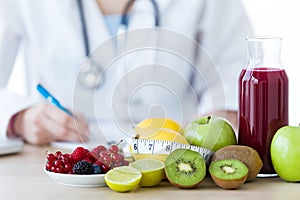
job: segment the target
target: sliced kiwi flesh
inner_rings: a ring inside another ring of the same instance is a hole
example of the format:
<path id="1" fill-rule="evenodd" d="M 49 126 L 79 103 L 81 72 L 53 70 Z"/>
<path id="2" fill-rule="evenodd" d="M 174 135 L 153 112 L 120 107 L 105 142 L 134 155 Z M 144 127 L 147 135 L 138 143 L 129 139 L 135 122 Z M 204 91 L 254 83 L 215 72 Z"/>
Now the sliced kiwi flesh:
<path id="1" fill-rule="evenodd" d="M 165 170 L 166 176 L 170 183 L 175 186 L 179 188 L 193 188 L 197 186 L 205 177 L 206 173 L 206 166 L 204 158 L 197 152 L 187 149 L 176 149 L 168 156 L 165 162 Z"/>
<path id="2" fill-rule="evenodd" d="M 244 183 L 247 179 L 249 171 L 248 167 L 242 162 L 238 160 L 234 159 L 226 159 L 224 160 L 220 160 L 214 161 L 210 164 L 209 169 L 210 174 L 212 179 L 215 183 L 215 184 L 224 189 L 235 189 L 237 188 Z"/>

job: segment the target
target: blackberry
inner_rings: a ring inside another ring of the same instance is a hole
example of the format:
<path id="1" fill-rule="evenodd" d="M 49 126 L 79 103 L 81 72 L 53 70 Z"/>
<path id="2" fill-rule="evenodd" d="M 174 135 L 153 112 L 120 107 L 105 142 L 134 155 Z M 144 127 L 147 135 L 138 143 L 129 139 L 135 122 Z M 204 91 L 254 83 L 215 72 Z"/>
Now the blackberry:
<path id="1" fill-rule="evenodd" d="M 73 167 L 72 169 L 74 174 L 93 174 L 94 170 L 92 164 L 84 160 L 80 161 L 78 161 Z"/>

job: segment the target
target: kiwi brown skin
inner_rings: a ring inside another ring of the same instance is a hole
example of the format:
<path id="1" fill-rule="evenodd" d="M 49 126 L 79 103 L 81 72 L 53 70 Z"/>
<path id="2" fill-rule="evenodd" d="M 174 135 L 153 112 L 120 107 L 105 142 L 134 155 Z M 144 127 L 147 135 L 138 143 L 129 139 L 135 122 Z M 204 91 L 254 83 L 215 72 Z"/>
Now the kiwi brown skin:
<path id="1" fill-rule="evenodd" d="M 248 168 L 249 169 L 249 173 L 246 182 L 249 182 L 254 180 L 261 169 L 263 165 L 263 163 L 257 151 L 254 149 L 250 147 L 241 145 L 231 145 L 222 148 L 215 152 L 211 160 L 211 162 L 218 160 L 231 159 L 235 159 L 239 160 L 245 164 Z"/>
<path id="2" fill-rule="evenodd" d="M 239 187 L 246 182 L 248 175 L 248 174 L 241 178 L 242 179 L 230 180 L 223 180 L 216 177 L 212 174 L 211 173 L 211 177 L 215 183 L 215 184 L 224 189 L 235 189 Z"/>

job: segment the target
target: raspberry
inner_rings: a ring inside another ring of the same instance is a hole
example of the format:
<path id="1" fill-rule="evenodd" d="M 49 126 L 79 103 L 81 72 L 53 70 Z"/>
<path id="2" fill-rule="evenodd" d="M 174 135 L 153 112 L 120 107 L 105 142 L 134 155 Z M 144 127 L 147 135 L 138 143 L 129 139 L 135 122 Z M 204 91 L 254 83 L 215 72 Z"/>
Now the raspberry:
<path id="1" fill-rule="evenodd" d="M 84 159 L 89 151 L 86 149 L 82 147 L 78 147 L 72 152 L 71 156 L 74 160 L 79 161 Z"/>
<path id="2" fill-rule="evenodd" d="M 92 152 L 88 152 L 85 159 L 85 161 L 87 157 L 91 162 L 91 163 L 95 163 L 93 162 L 97 161 L 97 159 L 93 153 Z M 87 161 L 88 161 L 88 160 L 87 159 Z"/>
<path id="3" fill-rule="evenodd" d="M 76 174 L 93 174 L 94 170 L 93 168 L 93 164 L 90 163 L 86 161 L 82 160 L 83 161 L 78 161 L 73 167 L 73 173 Z"/>

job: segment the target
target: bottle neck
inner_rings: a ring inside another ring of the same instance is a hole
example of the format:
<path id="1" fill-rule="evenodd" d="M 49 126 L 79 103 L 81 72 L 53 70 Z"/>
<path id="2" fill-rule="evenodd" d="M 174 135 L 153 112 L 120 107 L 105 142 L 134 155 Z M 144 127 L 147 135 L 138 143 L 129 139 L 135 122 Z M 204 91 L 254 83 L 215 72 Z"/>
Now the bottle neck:
<path id="1" fill-rule="evenodd" d="M 283 68 L 281 64 L 280 56 L 281 50 L 281 43 L 282 39 L 279 37 L 249 37 L 251 38 L 247 38 L 248 62 L 247 68 L 274 68 L 281 69 Z"/>

